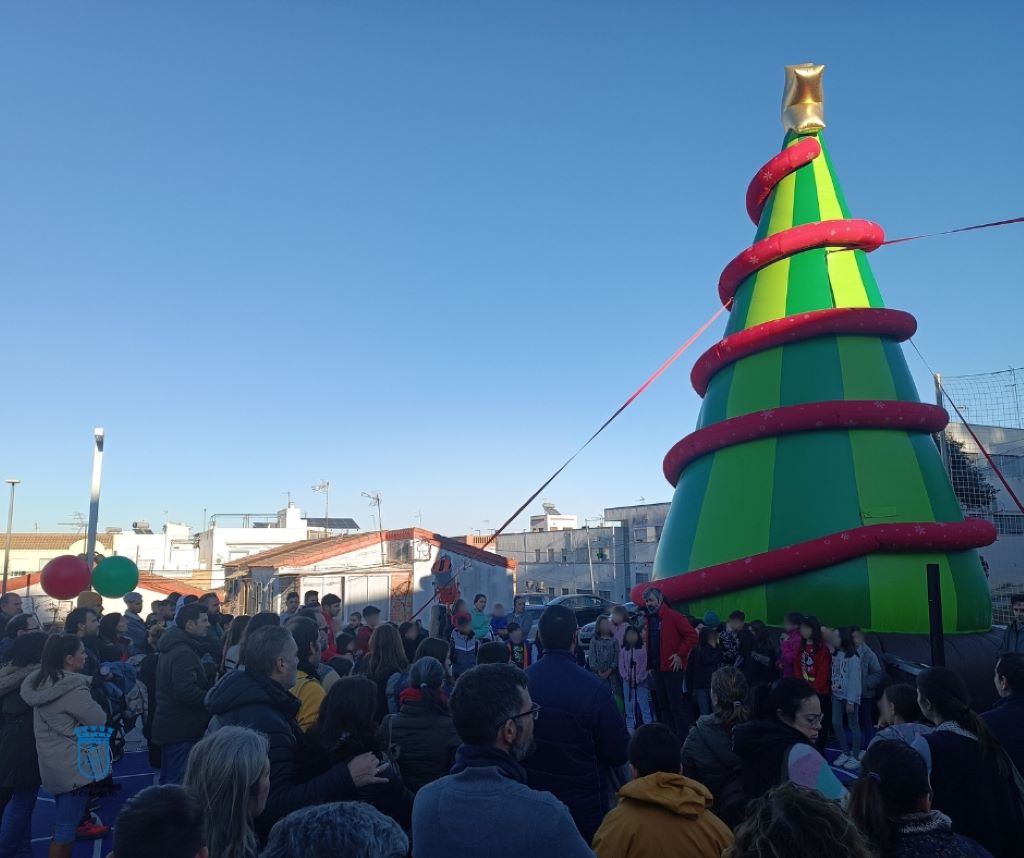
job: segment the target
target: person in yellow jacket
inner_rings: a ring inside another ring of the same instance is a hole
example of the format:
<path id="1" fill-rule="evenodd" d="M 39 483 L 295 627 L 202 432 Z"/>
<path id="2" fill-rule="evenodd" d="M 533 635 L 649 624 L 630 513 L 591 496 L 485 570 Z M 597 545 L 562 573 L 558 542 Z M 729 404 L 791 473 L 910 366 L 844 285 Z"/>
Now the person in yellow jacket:
<path id="1" fill-rule="evenodd" d="M 317 669 L 321 655 L 318 625 L 312 620 L 305 617 L 296 617 L 286 622 L 286 627 L 291 633 L 297 645 L 298 657 L 298 666 L 295 685 L 289 691 L 300 700 L 301 706 L 296 718 L 297 723 L 304 733 L 316 723 L 325 696 L 325 692 L 318 678 Z"/>
<path id="2" fill-rule="evenodd" d="M 712 812 L 713 796 L 704 785 L 681 774 L 681 742 L 667 726 L 656 723 L 642 726 L 635 733 L 629 745 L 629 760 L 634 779 L 619 789 L 619 804 L 606 815 L 594 838 L 592 846 L 598 858 L 662 858 L 671 854 L 692 858 L 718 858 L 733 842 L 732 831 Z"/>

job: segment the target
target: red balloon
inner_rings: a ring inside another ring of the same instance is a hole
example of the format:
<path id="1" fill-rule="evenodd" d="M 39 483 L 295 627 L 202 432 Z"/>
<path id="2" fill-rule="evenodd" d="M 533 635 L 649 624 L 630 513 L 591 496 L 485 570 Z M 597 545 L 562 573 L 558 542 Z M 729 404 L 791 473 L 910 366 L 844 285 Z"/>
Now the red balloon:
<path id="1" fill-rule="evenodd" d="M 63 555 L 50 560 L 44 567 L 41 573 L 40 582 L 44 591 L 54 599 L 65 600 L 76 598 L 81 592 L 90 589 L 91 577 L 87 564 L 83 559 L 72 555 Z"/>

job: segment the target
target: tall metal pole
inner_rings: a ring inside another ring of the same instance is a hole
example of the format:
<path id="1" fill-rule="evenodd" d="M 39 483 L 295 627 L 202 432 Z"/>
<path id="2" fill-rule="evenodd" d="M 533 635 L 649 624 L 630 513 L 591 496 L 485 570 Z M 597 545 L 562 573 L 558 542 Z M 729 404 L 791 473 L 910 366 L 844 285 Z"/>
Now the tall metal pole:
<path id="1" fill-rule="evenodd" d="M 589 522 L 585 522 L 585 528 L 587 536 L 587 551 L 589 571 L 591 583 L 591 589 L 592 595 L 596 596 L 598 595 L 595 578 L 592 557 Z"/>
<path id="2" fill-rule="evenodd" d="M 86 563 L 91 573 L 93 567 L 97 534 L 102 465 L 104 446 L 104 428 L 95 428 L 94 433 L 94 439 L 95 443 L 93 461 L 91 491 L 90 508 L 87 537 Z"/>
<path id="3" fill-rule="evenodd" d="M 934 666 L 945 666 L 945 654 L 940 577 L 940 566 L 936 564 L 926 564 L 926 570 L 929 618 L 929 634 L 932 664 Z"/>
<path id="4" fill-rule="evenodd" d="M 948 476 L 952 479 L 948 441 L 945 428 L 939 432 L 939 443 L 941 459 Z M 936 403 L 939 407 L 943 407 L 943 396 L 942 379 L 941 374 L 936 373 L 934 376 Z"/>
<path id="5" fill-rule="evenodd" d="M 10 486 L 10 493 L 4 559 L 2 575 L 2 594 L 7 594 L 9 564 L 9 558 L 11 546 L 15 493 L 15 486 L 20 483 L 20 480 L 14 478 L 5 480 Z"/>
<path id="6" fill-rule="evenodd" d="M 381 510 L 381 497 L 378 491 L 375 496 L 378 516 L 378 524 L 380 532 L 380 544 L 381 552 L 382 568 L 386 567 L 385 538 Z"/>

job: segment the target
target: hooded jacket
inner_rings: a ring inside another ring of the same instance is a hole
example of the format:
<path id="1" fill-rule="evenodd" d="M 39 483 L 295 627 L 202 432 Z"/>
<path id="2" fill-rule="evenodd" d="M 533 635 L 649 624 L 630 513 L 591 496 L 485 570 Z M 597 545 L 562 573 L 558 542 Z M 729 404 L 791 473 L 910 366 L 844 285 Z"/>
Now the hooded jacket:
<path id="1" fill-rule="evenodd" d="M 156 676 L 156 697 L 157 707 L 153 723 L 153 739 L 159 745 L 164 746 L 177 743 L 198 741 L 206 731 L 209 716 L 204 703 L 209 684 L 201 659 L 203 651 L 202 642 L 179 627 L 167 629 L 159 640 Z"/>
<path id="2" fill-rule="evenodd" d="M 243 726 L 265 733 L 269 742 L 270 788 L 266 808 L 255 821 L 255 829 L 263 841 L 275 822 L 293 811 L 310 805 L 355 799 L 356 791 L 346 765 L 334 765 L 325 772 L 303 782 L 293 781 L 293 772 L 303 761 L 319 753 L 301 731 L 295 719 L 301 703 L 283 687 L 269 678 L 244 670 L 228 672 L 206 695 L 206 707 L 213 717 L 210 724 L 211 731 L 227 726 Z"/>
<path id="3" fill-rule="evenodd" d="M 78 745 L 75 729 L 82 726 L 104 727 L 107 720 L 105 711 L 93 698 L 90 691 L 91 678 L 85 674 L 65 673 L 54 684 L 47 678 L 38 690 L 32 687 L 40 672 L 37 667 L 21 683 L 21 697 L 33 710 L 33 721 L 35 740 L 42 786 L 53 795 L 59 795 L 87 785 L 93 781 L 78 770 Z"/>
<path id="4" fill-rule="evenodd" d="M 21 697 L 21 685 L 25 678 L 39 668 L 39 664 L 22 667 L 7 664 L 0 671 L 0 789 L 34 788 L 41 785 L 35 739 L 32 708 Z"/>
<path id="5" fill-rule="evenodd" d="M 691 858 L 720 858 L 723 851 L 733 844 L 733 835 L 727 826 L 711 812 L 712 795 L 705 786 L 680 774 L 658 772 L 629 782 L 618 791 L 619 803 L 604 819 L 593 840 L 593 848 L 598 858 L 661 858 L 668 855 L 687 856 Z"/>

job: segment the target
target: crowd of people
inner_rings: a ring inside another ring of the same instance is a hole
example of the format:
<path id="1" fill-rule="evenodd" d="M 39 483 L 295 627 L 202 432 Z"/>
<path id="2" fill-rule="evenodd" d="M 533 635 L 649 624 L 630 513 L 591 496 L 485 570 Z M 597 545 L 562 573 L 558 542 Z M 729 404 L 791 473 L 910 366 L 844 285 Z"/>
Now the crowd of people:
<path id="1" fill-rule="evenodd" d="M 42 787 L 55 802 L 50 858 L 69 857 L 76 840 L 107 833 L 90 811 L 110 777 L 109 766 L 82 761 L 82 742 L 106 742 L 134 711 L 141 723 L 158 783 L 127 801 L 113 826 L 114 857 L 276 858 L 336 847 L 349 858 L 364 856 L 448 856 L 508 843 L 524 854 L 732 856 L 1009 856 L 1024 852 L 1024 598 L 994 668 L 999 706 L 978 715 L 959 674 L 942 667 L 927 668 L 910 684 L 892 683 L 860 628 L 827 628 L 813 615 L 789 614 L 780 633 L 742 615 L 687 617 L 672 608 L 653 585 L 636 615 L 619 606 L 598 621 L 587 652 L 580 644 L 576 613 L 562 605 L 548 605 L 534 625 L 522 598 L 488 611 L 485 595 L 451 606 L 440 634 L 429 635 L 420 622 L 389 623 L 372 604 L 344 618 L 338 596 L 288 593 L 281 613 L 226 616 L 215 593 L 157 601 L 144 618 L 141 596 L 127 593 L 124 612 L 106 612 L 98 594 L 84 592 L 60 629 L 45 633 L 13 593 L 0 600 L 0 857 L 29 855 L 30 822 Z"/>

